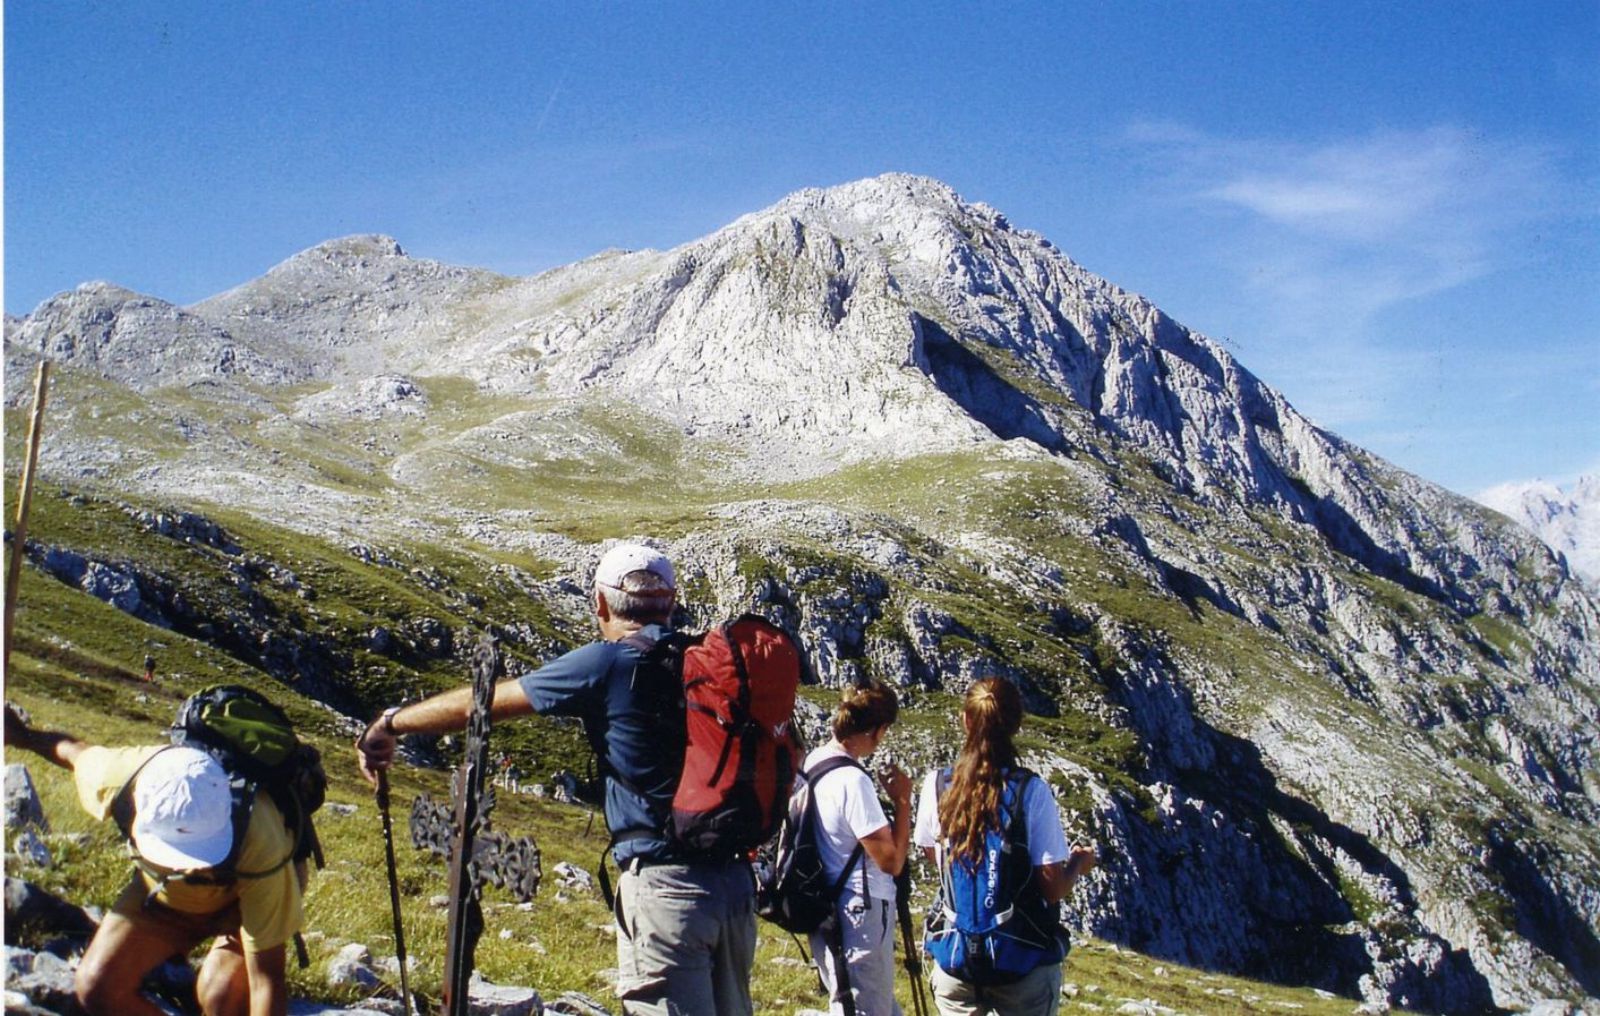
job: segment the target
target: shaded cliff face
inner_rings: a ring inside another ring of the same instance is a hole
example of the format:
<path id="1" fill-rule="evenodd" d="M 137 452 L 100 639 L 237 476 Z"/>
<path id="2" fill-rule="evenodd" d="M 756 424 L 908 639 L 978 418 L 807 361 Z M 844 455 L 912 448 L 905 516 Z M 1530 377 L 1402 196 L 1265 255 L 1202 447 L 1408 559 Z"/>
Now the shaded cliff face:
<path id="1" fill-rule="evenodd" d="M 1017 680 L 1046 732 L 1029 754 L 1110 860 L 1076 900 L 1080 925 L 1161 955 L 1316 983 L 1432 1010 L 1464 1011 L 1600 990 L 1600 851 L 1594 831 L 1600 808 L 1600 610 L 1559 558 L 1527 533 L 1316 428 L 1215 344 L 1072 262 L 1043 238 L 925 178 L 891 176 L 794 196 L 673 252 L 608 252 L 528 280 L 411 259 L 389 238 L 349 237 L 295 256 L 259 280 L 186 309 L 94 283 L 6 325 L 7 407 L 22 406 L 38 355 L 61 364 L 44 458 L 45 475 L 190 507 L 217 504 L 302 531 L 397 547 L 430 544 L 539 555 L 581 587 L 599 539 L 645 531 L 668 539 L 707 615 L 753 605 L 783 617 L 806 637 L 826 684 L 875 676 L 914 690 L 957 692 L 990 673 Z M 39 551 L 78 587 L 144 589 L 144 608 L 171 598 L 157 580 L 110 582 L 116 564 Z M 906 747 L 916 765 L 940 761 L 950 746 L 934 736 Z M 525 590 L 543 605 L 577 595 L 530 582 Z"/>

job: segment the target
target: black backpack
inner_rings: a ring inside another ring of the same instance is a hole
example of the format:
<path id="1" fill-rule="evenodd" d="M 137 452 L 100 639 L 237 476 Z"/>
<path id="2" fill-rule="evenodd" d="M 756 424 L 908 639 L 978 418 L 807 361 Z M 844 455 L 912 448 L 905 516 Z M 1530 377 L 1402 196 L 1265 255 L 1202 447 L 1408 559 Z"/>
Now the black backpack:
<path id="1" fill-rule="evenodd" d="M 233 844 L 228 858 L 212 868 L 175 877 L 194 884 L 229 885 L 242 878 L 262 878 L 293 862 L 313 858 L 319 869 L 325 865 L 311 816 L 325 801 L 327 779 L 316 748 L 299 740 L 286 713 L 263 696 L 242 686 L 220 685 L 197 692 L 181 704 L 169 735 L 173 745 L 199 749 L 213 756 L 229 775 L 232 809 Z M 236 866 L 258 789 L 268 794 L 296 836 L 294 850 L 271 868 L 260 871 L 242 871 Z M 153 869 L 137 854 L 132 838 L 134 786 L 138 770 L 119 791 L 110 811 L 141 867 L 159 881 L 172 879 Z"/>
<path id="2" fill-rule="evenodd" d="M 823 777 L 837 769 L 852 767 L 864 771 L 858 762 L 844 755 L 824 759 L 809 771 L 800 771 L 771 856 L 757 865 L 757 914 L 793 934 L 807 934 L 820 928 L 834 913 L 836 903 L 852 870 L 861 862 L 864 850 L 858 841 L 836 880 L 830 882 L 825 874 L 817 841 L 818 820 L 814 789 Z"/>

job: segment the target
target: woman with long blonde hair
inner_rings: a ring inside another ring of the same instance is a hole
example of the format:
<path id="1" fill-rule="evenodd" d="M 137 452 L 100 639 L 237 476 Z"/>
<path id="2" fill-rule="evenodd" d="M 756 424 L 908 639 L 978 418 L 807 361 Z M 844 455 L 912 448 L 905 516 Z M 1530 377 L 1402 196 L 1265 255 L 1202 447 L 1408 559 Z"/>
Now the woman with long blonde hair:
<path id="1" fill-rule="evenodd" d="M 964 746 L 953 767 L 931 771 L 924 781 L 916 819 L 915 842 L 940 871 L 941 892 L 930 917 L 926 946 L 936 962 L 929 981 L 942 1016 L 1037 1016 L 1057 1012 L 1066 942 L 1056 907 L 1075 881 L 1096 864 L 1092 848 L 1069 848 L 1053 796 L 1044 781 L 1018 764 L 1015 741 L 1023 716 L 1020 693 L 1012 682 L 990 677 L 972 684 L 963 703 Z"/>

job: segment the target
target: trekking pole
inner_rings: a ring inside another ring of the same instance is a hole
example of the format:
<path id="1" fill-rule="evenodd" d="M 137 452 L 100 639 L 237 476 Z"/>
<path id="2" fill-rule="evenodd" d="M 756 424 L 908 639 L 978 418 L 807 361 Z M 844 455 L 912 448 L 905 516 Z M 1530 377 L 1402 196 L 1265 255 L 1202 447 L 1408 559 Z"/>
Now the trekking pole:
<path id="1" fill-rule="evenodd" d="M 857 1016 L 857 1009 L 848 970 L 848 959 L 844 938 L 843 920 L 836 903 L 831 922 L 831 929 L 827 930 L 829 949 L 834 959 L 835 981 L 835 999 L 841 1006 L 844 1016 Z"/>
<path id="2" fill-rule="evenodd" d="M 43 418 L 48 386 L 49 360 L 41 360 L 38 369 L 33 407 L 28 436 L 28 449 L 21 476 L 17 521 L 13 537 L 12 555 L 7 575 L 4 604 L 3 662 L 5 671 L 9 672 L 9 662 L 22 559 L 25 552 L 27 526 L 42 431 Z"/>
<path id="3" fill-rule="evenodd" d="M 897 914 L 901 932 L 904 955 L 904 964 L 910 984 L 914 1016 L 928 1016 L 929 1012 L 923 986 L 923 972 L 920 949 L 915 940 L 910 905 L 911 882 L 910 873 L 911 860 L 908 856 L 899 873 L 895 876 Z"/>
<path id="4" fill-rule="evenodd" d="M 381 816 L 385 847 L 388 879 L 397 958 L 401 985 L 403 1009 L 405 1016 L 411 1016 L 412 1010 L 408 983 L 407 962 L 391 819 L 389 781 L 386 769 L 379 769 L 376 793 L 376 803 Z"/>
<path id="5" fill-rule="evenodd" d="M 495 637 L 483 634 L 472 659 L 472 708 L 467 725 L 465 754 L 452 782 L 455 810 L 455 832 L 449 864 L 450 909 L 446 931 L 445 975 L 443 986 L 443 1012 L 449 1016 L 467 1016 L 470 1010 L 469 995 L 476 945 L 484 929 L 480 898 L 483 878 L 475 857 L 480 835 L 488 832 L 488 815 L 494 801 L 492 793 L 485 793 L 483 786 L 489 758 L 489 743 L 495 682 L 504 675 L 504 662 Z"/>

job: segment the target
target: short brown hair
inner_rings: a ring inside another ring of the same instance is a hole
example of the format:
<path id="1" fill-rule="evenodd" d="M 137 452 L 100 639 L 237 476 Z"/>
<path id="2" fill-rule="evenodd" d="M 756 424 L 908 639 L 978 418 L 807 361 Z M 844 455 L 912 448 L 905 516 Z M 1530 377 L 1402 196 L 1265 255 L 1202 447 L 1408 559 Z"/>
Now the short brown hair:
<path id="1" fill-rule="evenodd" d="M 832 721 L 832 733 L 837 740 L 873 730 L 894 723 L 898 714 L 898 701 L 895 690 L 875 682 L 870 684 L 848 688 L 844 691 Z"/>

